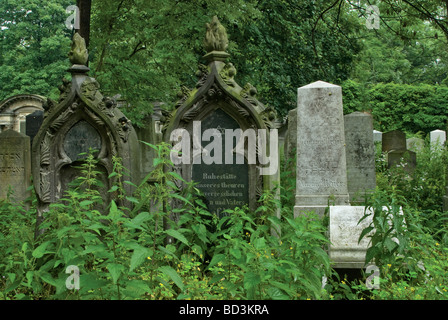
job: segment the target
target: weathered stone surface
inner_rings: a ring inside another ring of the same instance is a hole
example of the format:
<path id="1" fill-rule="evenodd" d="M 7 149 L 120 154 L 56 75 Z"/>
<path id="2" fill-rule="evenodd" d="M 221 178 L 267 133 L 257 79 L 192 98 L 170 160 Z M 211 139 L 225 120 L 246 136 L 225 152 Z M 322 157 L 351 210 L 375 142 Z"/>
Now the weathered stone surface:
<path id="1" fill-rule="evenodd" d="M 409 150 L 417 153 L 423 151 L 423 150 L 425 146 L 425 142 L 423 139 L 415 137 L 413 137 L 406 140 L 407 149 Z"/>
<path id="2" fill-rule="evenodd" d="M 384 152 L 395 151 L 401 151 L 406 150 L 406 136 L 404 132 L 398 130 L 394 130 L 386 133 L 383 133 L 382 138 L 383 138 L 382 143 L 382 151 Z"/>
<path id="3" fill-rule="evenodd" d="M 347 179 L 348 190 L 351 202 L 361 202 L 365 199 L 365 195 L 371 192 L 375 189 L 376 185 L 375 158 L 375 148 L 373 140 L 373 120 L 371 115 L 360 112 L 355 112 L 344 116 L 345 137 L 346 145 Z"/>
<path id="4" fill-rule="evenodd" d="M 297 126 L 297 172 L 295 215 L 299 214 L 303 210 L 308 211 L 314 207 L 321 212 L 321 206 L 326 206 L 331 197 L 331 202 L 336 205 L 344 205 L 348 203 L 349 199 L 347 186 L 345 141 L 341 86 L 319 81 L 298 89 Z"/>
<path id="5" fill-rule="evenodd" d="M 33 141 L 32 150 L 32 164 L 34 186 L 38 200 L 38 222 L 40 222 L 49 205 L 59 200 L 67 189 L 69 183 L 79 175 L 78 167 L 83 156 L 79 157 L 79 153 L 89 152 L 89 148 L 97 150 L 95 157 L 98 163 L 95 169 L 100 172 L 99 179 L 103 181 L 104 187 L 100 191 L 106 207 L 114 194 L 106 191 L 117 182 L 115 177 L 108 178 L 114 169 L 113 157 L 119 158 L 129 174 L 125 179 L 137 184 L 140 177 L 140 157 L 137 136 L 131 123 L 118 108 L 115 100 L 102 95 L 99 89 L 99 83 L 93 78 L 87 76 L 88 67 L 76 64 L 69 69 L 72 76 L 70 81 L 65 80 L 59 89 L 61 93 L 57 102 L 48 99 L 45 107 L 44 120 Z M 133 189 L 131 185 L 124 183 L 125 193 L 130 194 Z M 131 206 L 128 201 L 115 199 L 118 205 Z M 81 49 L 78 53 L 82 55 L 84 51 L 75 44 L 71 48 L 76 50 Z"/>
<path id="6" fill-rule="evenodd" d="M 442 130 L 435 130 L 430 132 L 430 144 L 432 149 L 439 148 L 440 148 L 445 145 L 446 139 L 446 132 Z"/>
<path id="7" fill-rule="evenodd" d="M 31 195 L 27 189 L 30 185 L 31 170 L 30 149 L 30 144 L 29 137 L 23 134 L 10 129 L 0 133 L 0 198 L 6 198 L 10 187 L 13 193 L 12 199 L 19 202 L 24 200 Z"/>
<path id="8" fill-rule="evenodd" d="M 329 227 L 330 237 L 329 236 L 330 243 L 329 254 L 330 258 L 335 264 L 334 268 L 364 268 L 366 252 L 369 246 L 369 237 L 364 237 L 362 241 L 358 243 L 361 233 L 372 221 L 371 217 L 364 219 L 359 225 L 358 222 L 364 215 L 366 207 L 362 206 L 330 206 L 329 217 L 330 223 Z"/>
<path id="9" fill-rule="evenodd" d="M 253 210 L 257 207 L 257 202 L 263 191 L 272 187 L 274 181 L 278 181 L 279 170 L 269 174 L 262 172 L 270 164 L 264 163 L 265 157 L 259 158 L 255 146 L 258 142 L 245 143 L 242 153 L 230 150 L 228 154 L 225 146 L 220 164 L 216 162 L 215 152 L 213 148 L 207 149 L 206 145 L 216 142 L 216 146 L 223 147 L 225 130 L 252 130 L 257 134 L 263 129 L 267 135 L 267 142 L 264 146 L 267 157 L 273 156 L 278 163 L 279 154 L 278 149 L 273 150 L 270 146 L 271 129 L 276 127 L 276 114 L 273 109 L 265 106 L 258 100 L 256 88 L 249 83 L 242 87 L 235 81 L 236 69 L 234 65 L 227 61 L 229 54 L 225 52 L 227 38 L 224 27 L 220 24 L 217 18 L 213 18 L 212 23 L 207 26 L 205 45 L 207 53 L 204 57 L 208 65 L 200 65 L 197 73 L 198 81 L 195 88 L 191 90 L 183 87 L 179 95 L 180 99 L 176 105 L 176 109 L 168 118 L 163 128 L 164 141 L 175 145 L 173 138 L 177 139 L 179 131 L 183 132 L 179 137 L 186 137 L 190 144 L 182 152 L 188 160 L 177 164 L 174 169 L 178 173 L 187 181 L 194 180 L 199 182 L 198 188 L 204 193 L 205 201 L 213 213 L 220 214 L 223 210 L 246 205 Z M 208 129 L 215 129 L 221 133 L 221 142 L 215 134 L 206 141 L 202 139 L 202 133 Z M 230 164 L 224 159 L 230 154 L 235 161 L 236 153 L 243 163 L 235 163 Z M 197 133 L 194 128 L 196 123 L 201 123 L 201 129 Z M 255 157 L 256 161 L 252 163 L 247 160 L 251 157 Z M 232 148 L 236 147 L 237 142 L 244 141 L 236 139 Z M 277 130 L 274 137 L 277 138 Z M 210 164 L 209 159 L 213 158 Z"/>
<path id="10" fill-rule="evenodd" d="M 379 143 L 382 144 L 382 135 L 383 133 L 379 131 L 375 130 L 373 130 L 373 139 L 375 143 Z"/>
<path id="11" fill-rule="evenodd" d="M 362 206 L 331 206 L 329 209 L 329 241 L 330 239 L 329 254 L 330 259 L 334 264 L 334 268 L 364 268 L 367 249 L 371 246 L 370 236 L 376 230 L 373 230 L 368 234 L 359 242 L 359 238 L 363 230 L 372 223 L 374 209 Z M 369 216 L 359 222 L 366 212 Z M 399 208 L 399 214 L 403 215 L 402 208 Z M 390 210 L 385 205 L 383 211 Z M 392 240 L 399 243 L 397 238 L 393 238 Z M 391 224 L 390 219 L 387 223 Z"/>
<path id="12" fill-rule="evenodd" d="M 20 94 L 8 98 L 0 102 L 0 132 L 8 129 L 12 129 L 19 132 L 26 134 L 26 116 L 34 112 L 39 110 L 43 110 L 43 105 L 46 99 L 42 96 L 30 94 Z"/>

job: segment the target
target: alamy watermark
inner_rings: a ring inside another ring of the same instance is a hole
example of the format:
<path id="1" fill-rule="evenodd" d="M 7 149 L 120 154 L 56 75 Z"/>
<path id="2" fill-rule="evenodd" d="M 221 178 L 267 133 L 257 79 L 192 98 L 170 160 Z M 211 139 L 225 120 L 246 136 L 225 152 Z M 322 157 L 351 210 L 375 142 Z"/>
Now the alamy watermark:
<path id="1" fill-rule="evenodd" d="M 80 272 L 78 267 L 74 265 L 71 265 L 66 268 L 66 273 L 71 275 L 66 279 L 65 285 L 66 283 L 66 288 L 69 290 L 74 290 L 72 289 L 79 290 L 80 288 Z"/>
<path id="2" fill-rule="evenodd" d="M 368 265 L 366 269 L 366 274 L 371 274 L 367 277 L 366 282 L 366 286 L 369 290 L 376 289 L 376 290 L 380 289 L 380 272 L 379 268 L 375 265 Z"/>
<path id="3" fill-rule="evenodd" d="M 268 138 L 266 129 L 258 129 L 257 131 L 251 128 L 245 130 L 239 129 L 220 129 L 215 128 L 207 129 L 201 134 L 201 121 L 193 121 L 192 139 L 188 130 L 182 128 L 173 130 L 170 136 L 170 141 L 175 143 L 170 155 L 170 159 L 175 165 L 182 164 L 199 164 L 203 163 L 208 165 L 213 164 L 234 164 L 234 158 L 236 158 L 236 164 L 243 164 L 246 158 L 248 164 L 259 164 L 260 175 L 272 175 L 278 172 L 278 133 L 277 129 L 270 129 Z M 207 142 L 211 142 L 203 148 L 201 142 Z M 245 148 L 245 141 L 247 141 L 247 151 Z M 236 138 L 236 146 L 233 145 Z M 223 137 L 224 139 L 224 151 L 223 148 Z M 191 141 L 193 145 L 191 149 Z"/>
<path id="4" fill-rule="evenodd" d="M 68 13 L 73 12 L 66 20 L 65 23 L 66 27 L 70 30 L 76 29 L 80 29 L 80 21 L 79 16 L 80 18 L 79 11 L 80 13 L 79 9 L 80 8 L 75 5 L 71 5 L 66 8 L 66 12 Z"/>

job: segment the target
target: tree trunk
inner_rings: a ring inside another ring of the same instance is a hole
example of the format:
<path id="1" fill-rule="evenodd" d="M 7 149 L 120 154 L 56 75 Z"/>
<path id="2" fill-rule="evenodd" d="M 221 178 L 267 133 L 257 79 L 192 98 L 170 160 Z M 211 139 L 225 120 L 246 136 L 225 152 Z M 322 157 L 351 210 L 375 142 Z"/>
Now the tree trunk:
<path id="1" fill-rule="evenodd" d="M 91 4 L 91 0 L 77 0 L 77 5 L 79 9 L 80 29 L 75 31 L 77 31 L 84 39 L 86 44 L 87 49 L 89 47 L 90 29 Z"/>

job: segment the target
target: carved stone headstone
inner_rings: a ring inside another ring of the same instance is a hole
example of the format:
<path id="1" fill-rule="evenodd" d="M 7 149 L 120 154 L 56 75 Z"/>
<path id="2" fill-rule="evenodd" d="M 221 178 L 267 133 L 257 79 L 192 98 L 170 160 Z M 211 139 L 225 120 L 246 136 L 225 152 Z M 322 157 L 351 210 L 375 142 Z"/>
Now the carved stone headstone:
<path id="1" fill-rule="evenodd" d="M 365 196 L 375 189 L 376 185 L 375 158 L 375 148 L 373 140 L 373 124 L 372 115 L 360 112 L 355 112 L 344 116 L 345 137 L 346 145 L 347 179 L 348 190 L 351 202 L 362 202 L 365 198 Z"/>
<path id="2" fill-rule="evenodd" d="M 58 201 L 67 189 L 70 182 L 80 175 L 79 169 L 76 168 L 85 157 L 88 150 L 95 150 L 94 154 L 98 163 L 96 170 L 100 172 L 98 179 L 104 184 L 100 191 L 106 204 L 113 197 L 113 193 L 107 192 L 113 184 L 115 178 L 108 178 L 113 171 L 113 157 L 121 158 L 122 165 L 129 170 L 130 176 L 125 179 L 136 182 L 140 174 L 139 153 L 137 136 L 131 123 L 116 106 L 115 100 L 102 96 L 97 81 L 87 75 L 89 68 L 84 65 L 75 64 L 68 70 L 72 75 L 72 82 L 64 80 L 60 88 L 61 94 L 57 102 L 48 99 L 44 107 L 45 111 L 43 123 L 33 141 L 32 150 L 33 154 L 32 161 L 34 185 L 39 204 L 38 209 L 38 223 L 42 217 L 49 204 Z M 75 35 L 72 47 L 71 61 L 85 61 L 86 51 L 81 37 Z M 131 193 L 131 185 L 123 184 L 126 192 Z M 118 204 L 129 205 L 123 202 Z"/>
<path id="3" fill-rule="evenodd" d="M 297 149 L 296 198 L 294 210 L 295 215 L 305 212 L 313 211 L 321 215 L 328 204 L 341 205 L 348 204 L 349 198 L 347 184 L 345 138 L 341 87 L 321 81 L 298 88 L 297 127 Z"/>
<path id="4" fill-rule="evenodd" d="M 10 129 L 0 133 L 0 198 L 6 198 L 10 189 L 13 193 L 11 198 L 18 202 L 25 200 L 31 194 L 27 190 L 30 185 L 31 171 L 30 146 L 29 137 L 23 134 Z"/>
<path id="5" fill-rule="evenodd" d="M 193 180 L 199 183 L 196 187 L 202 191 L 211 212 L 219 215 L 224 210 L 247 205 L 253 209 L 257 207 L 257 201 L 264 189 L 272 188 L 271 183 L 278 178 L 278 150 L 270 145 L 273 139 L 277 139 L 277 130 L 269 130 L 274 128 L 275 112 L 258 101 L 256 96 L 257 91 L 250 83 L 241 88 L 235 80 L 236 70 L 232 63 L 226 61 L 230 55 L 224 50 L 227 46 L 227 37 L 225 30 L 216 17 L 207 26 L 205 43 L 207 53 L 204 57 L 208 64 L 199 66 L 198 81 L 195 89 L 191 90 L 183 88 L 175 111 L 164 129 L 164 140 L 171 143 L 181 141 L 189 143 L 181 149 L 184 157 L 177 164 L 175 169 L 187 181 Z M 264 142 L 260 143 L 260 130 L 264 130 L 265 136 Z M 264 151 L 265 155 L 260 157 L 258 151 Z M 244 143 L 244 148 L 238 148 L 239 143 Z"/>

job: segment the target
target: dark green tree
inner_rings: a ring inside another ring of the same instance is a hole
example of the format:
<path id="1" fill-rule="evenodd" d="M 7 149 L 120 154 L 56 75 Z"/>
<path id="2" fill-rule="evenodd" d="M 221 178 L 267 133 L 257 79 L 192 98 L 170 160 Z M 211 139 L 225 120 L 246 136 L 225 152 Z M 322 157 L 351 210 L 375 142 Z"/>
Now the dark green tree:
<path id="1" fill-rule="evenodd" d="M 0 2 L 0 101 L 14 94 L 30 93 L 53 97 L 57 94 L 61 79 L 65 74 L 65 70 L 69 67 L 68 63 L 67 54 L 70 47 L 71 30 L 67 28 L 65 23 L 69 15 L 66 11 L 66 7 L 75 3 L 69 0 L 53 0 L 49 1 L 39 0 L 9 0 Z"/>

